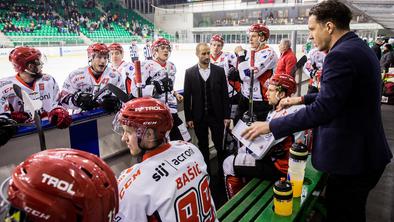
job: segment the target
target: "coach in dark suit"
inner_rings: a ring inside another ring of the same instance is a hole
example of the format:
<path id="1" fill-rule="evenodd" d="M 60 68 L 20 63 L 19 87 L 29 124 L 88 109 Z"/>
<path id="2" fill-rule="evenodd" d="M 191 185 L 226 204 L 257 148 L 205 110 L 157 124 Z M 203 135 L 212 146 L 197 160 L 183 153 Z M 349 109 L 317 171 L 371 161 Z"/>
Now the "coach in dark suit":
<path id="1" fill-rule="evenodd" d="M 304 102 L 307 106 L 297 113 L 273 120 L 269 123 L 265 122 L 256 122 L 243 133 L 245 138 L 253 138 L 260 134 L 264 134 L 272 131 L 275 138 L 280 138 L 295 132 L 314 127 L 313 137 L 312 160 L 313 166 L 317 169 L 328 173 L 327 188 L 326 192 L 328 215 L 327 221 L 365 221 L 365 208 L 368 195 L 371 189 L 376 185 L 386 166 L 390 161 L 392 154 L 388 146 L 382 124 L 380 103 L 381 95 L 381 80 L 379 63 L 373 51 L 356 35 L 349 28 L 349 24 L 352 17 L 351 12 L 347 6 L 337 1 L 329 0 L 320 3 L 312 7 L 309 14 L 308 26 L 312 40 L 316 43 L 320 51 L 329 51 L 324 61 L 320 93 L 285 99 L 281 103 L 282 107 Z"/>
<path id="2" fill-rule="evenodd" d="M 198 146 L 202 153 L 205 161 L 208 167 L 208 172 L 210 172 L 209 163 L 208 129 L 208 126 L 211 131 L 212 140 L 218 153 L 219 176 L 223 175 L 221 166 L 224 158 L 223 150 L 222 149 L 224 126 L 229 123 L 230 115 L 229 102 L 226 79 L 224 69 L 216 65 L 210 64 L 210 47 L 205 43 L 199 43 L 196 48 L 196 54 L 199 59 L 199 63 L 196 65 L 186 70 L 184 85 L 184 109 L 186 121 L 189 128 L 194 128 L 198 141 Z"/>

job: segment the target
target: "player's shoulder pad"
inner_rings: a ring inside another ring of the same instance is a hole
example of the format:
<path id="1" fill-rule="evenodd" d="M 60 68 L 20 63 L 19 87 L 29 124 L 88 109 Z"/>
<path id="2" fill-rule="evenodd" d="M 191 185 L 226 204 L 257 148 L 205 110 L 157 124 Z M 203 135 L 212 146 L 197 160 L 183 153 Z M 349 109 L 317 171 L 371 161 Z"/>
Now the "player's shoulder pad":
<path id="1" fill-rule="evenodd" d="M 81 67 L 75 70 L 70 73 L 69 77 L 72 78 L 79 75 L 83 75 L 85 71 L 88 71 L 86 70 L 90 67 L 87 66 L 85 67 Z"/>
<path id="2" fill-rule="evenodd" d="M 5 77 L 7 78 L 0 79 L 0 88 L 4 87 L 4 86 L 12 84 L 10 85 L 14 84 L 13 83 L 12 79 L 16 77 L 13 76 L 9 76 L 11 77 Z"/>

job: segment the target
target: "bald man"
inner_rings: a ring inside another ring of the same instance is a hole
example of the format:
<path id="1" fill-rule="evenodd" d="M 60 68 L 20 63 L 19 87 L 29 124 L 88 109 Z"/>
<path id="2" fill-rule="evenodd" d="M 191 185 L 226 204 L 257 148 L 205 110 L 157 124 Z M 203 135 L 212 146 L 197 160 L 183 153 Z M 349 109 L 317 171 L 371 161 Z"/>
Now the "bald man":
<path id="1" fill-rule="evenodd" d="M 280 57 L 278 61 L 277 66 L 275 72 L 275 74 L 286 74 L 291 75 L 291 72 L 295 66 L 296 62 L 296 57 L 294 53 L 291 48 L 291 43 L 289 39 L 282 39 L 279 45 Z"/>
<path id="2" fill-rule="evenodd" d="M 224 128 L 230 121 L 230 114 L 227 84 L 224 69 L 220 67 L 210 63 L 210 47 L 205 43 L 199 43 L 196 47 L 196 55 L 198 58 L 198 64 L 186 70 L 184 84 L 184 108 L 186 121 L 189 128 L 194 128 L 198 141 L 198 146 L 201 151 L 208 166 L 208 171 L 210 174 L 208 137 L 208 128 L 210 129 L 213 141 L 218 154 L 218 166 L 222 166 L 224 156 L 222 148 L 222 144 Z M 219 176 L 223 176 L 223 172 L 221 167 L 219 167 Z"/>

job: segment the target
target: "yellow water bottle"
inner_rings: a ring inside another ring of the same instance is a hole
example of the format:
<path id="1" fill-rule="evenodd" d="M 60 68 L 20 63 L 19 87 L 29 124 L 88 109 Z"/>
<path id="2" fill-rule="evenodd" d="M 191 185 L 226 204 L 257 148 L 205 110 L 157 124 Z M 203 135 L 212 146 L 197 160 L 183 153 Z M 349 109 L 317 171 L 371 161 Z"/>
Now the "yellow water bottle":
<path id="1" fill-rule="evenodd" d="M 305 169 L 308 155 L 308 151 L 307 146 L 300 141 L 294 143 L 291 148 L 290 151 L 289 160 L 288 164 L 289 164 L 287 179 L 289 180 L 293 187 L 293 197 L 300 197 L 302 193 L 302 187 L 305 173 Z"/>
<path id="2" fill-rule="evenodd" d="M 282 178 L 276 182 L 275 183 L 273 188 L 274 194 L 274 210 L 275 214 L 282 216 L 290 216 L 292 213 L 293 204 L 292 200 L 293 196 L 292 190 L 292 186 L 283 176 Z"/>

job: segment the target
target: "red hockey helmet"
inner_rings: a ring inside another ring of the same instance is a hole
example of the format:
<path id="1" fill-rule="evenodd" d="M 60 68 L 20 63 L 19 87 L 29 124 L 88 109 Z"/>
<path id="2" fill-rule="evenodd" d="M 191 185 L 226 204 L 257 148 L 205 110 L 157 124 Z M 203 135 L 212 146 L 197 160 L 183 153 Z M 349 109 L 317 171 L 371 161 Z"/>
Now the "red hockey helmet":
<path id="1" fill-rule="evenodd" d="M 114 174 L 110 168 L 105 162 L 95 155 L 83 151 L 71 149 L 50 149 L 32 155 L 16 167 L 11 178 L 8 189 L 8 200 L 13 208 L 19 209 L 21 213 L 27 215 L 28 221 L 39 222 L 43 221 L 64 222 L 74 221 L 89 222 L 103 222 L 112 221 L 118 211 L 119 204 L 117 182 Z"/>
<path id="2" fill-rule="evenodd" d="M 264 36 L 266 41 L 269 38 L 270 34 L 270 32 L 267 26 L 263 24 L 259 23 L 255 23 L 257 24 L 253 24 L 249 27 L 248 31 L 251 32 L 257 32 L 259 36 Z"/>
<path id="3" fill-rule="evenodd" d="M 296 92 L 297 87 L 296 84 L 295 78 L 287 74 L 275 74 L 270 80 L 270 84 L 280 87 L 279 91 L 284 91 L 286 92 L 286 96 L 289 96 Z"/>
<path id="4" fill-rule="evenodd" d="M 23 72 L 27 68 L 27 64 L 36 60 L 40 59 L 42 55 L 40 51 L 39 50 L 32 47 L 21 46 L 14 49 L 10 52 L 9 57 L 9 61 L 13 64 L 14 68 L 17 72 Z"/>
<path id="5" fill-rule="evenodd" d="M 169 109 L 167 106 L 158 100 L 150 97 L 143 97 L 134 99 L 124 104 L 118 115 L 118 121 L 120 125 L 125 125 L 133 127 L 137 129 L 137 132 L 140 132 L 139 137 L 141 138 L 146 129 L 151 128 L 156 130 L 157 139 L 162 140 L 171 129 L 173 125 L 173 119 Z"/>
<path id="6" fill-rule="evenodd" d="M 222 43 L 222 46 L 224 44 L 224 40 L 222 36 L 217 34 L 216 34 L 212 36 L 210 40 L 210 42 L 217 41 Z"/>
<path id="7" fill-rule="evenodd" d="M 104 55 L 108 56 L 109 54 L 109 50 L 107 46 L 105 44 L 101 43 L 95 43 L 91 45 L 90 45 L 87 50 L 88 56 L 89 59 L 93 58 L 93 55 L 97 54 Z"/>
<path id="8" fill-rule="evenodd" d="M 169 47 L 169 51 L 171 51 L 171 45 L 170 41 L 162 37 L 160 37 L 154 41 L 151 46 L 153 52 L 154 50 L 155 52 L 156 48 L 157 48 L 163 45 L 167 45 Z"/>
<path id="9" fill-rule="evenodd" d="M 118 43 L 113 43 L 109 45 L 108 48 L 110 50 L 117 50 L 121 52 L 122 54 L 123 52 L 123 47 Z"/>

